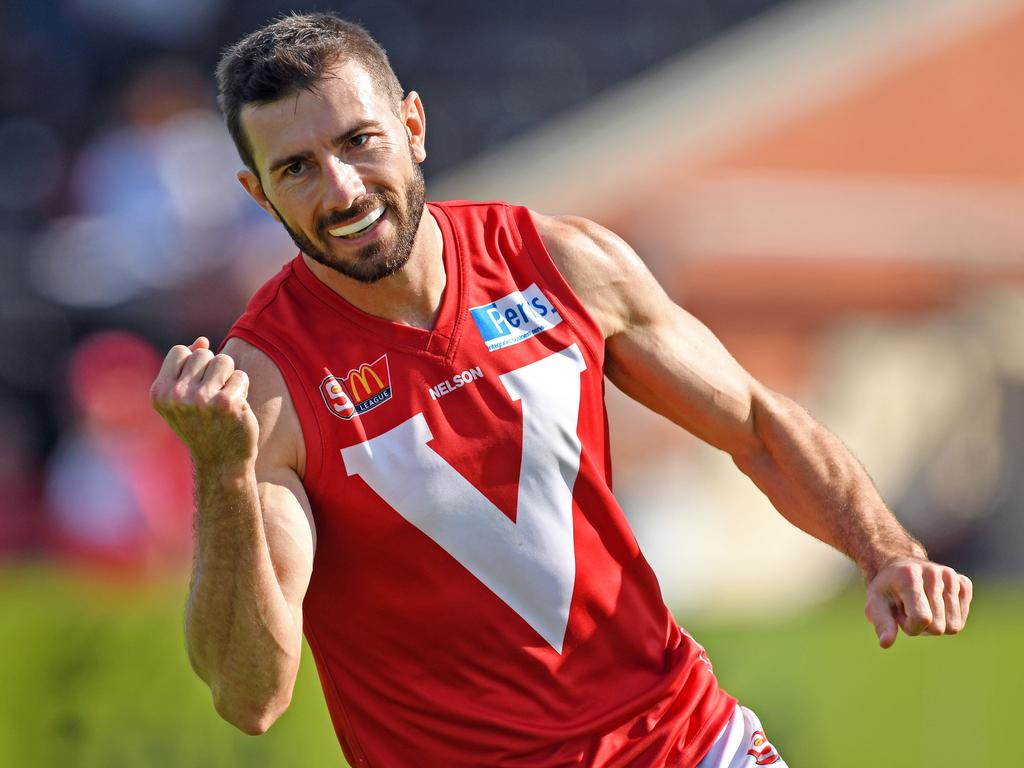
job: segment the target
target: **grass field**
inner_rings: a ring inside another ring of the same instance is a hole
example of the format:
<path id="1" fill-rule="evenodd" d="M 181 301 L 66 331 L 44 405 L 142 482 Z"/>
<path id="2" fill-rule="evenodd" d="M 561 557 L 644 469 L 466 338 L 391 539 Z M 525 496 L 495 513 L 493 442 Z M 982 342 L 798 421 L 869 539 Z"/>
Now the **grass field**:
<path id="1" fill-rule="evenodd" d="M 185 583 L 147 589 L 105 586 L 45 569 L 33 568 L 0 572 L 0 764 L 44 768 L 242 767 L 282 766 L 312 768 L 344 765 L 308 654 L 304 661 L 292 707 L 264 737 L 247 737 L 221 721 L 214 712 L 207 691 L 189 669 L 183 650 L 181 620 Z M 723 685 L 759 713 L 769 735 L 793 768 L 988 767 L 1012 764 L 1020 750 L 1016 729 L 1024 680 L 1024 588 L 980 584 L 968 631 L 956 638 L 899 639 L 893 650 L 881 651 L 861 613 L 860 595 L 855 591 L 796 620 L 760 626 L 687 626 L 707 647 Z"/>

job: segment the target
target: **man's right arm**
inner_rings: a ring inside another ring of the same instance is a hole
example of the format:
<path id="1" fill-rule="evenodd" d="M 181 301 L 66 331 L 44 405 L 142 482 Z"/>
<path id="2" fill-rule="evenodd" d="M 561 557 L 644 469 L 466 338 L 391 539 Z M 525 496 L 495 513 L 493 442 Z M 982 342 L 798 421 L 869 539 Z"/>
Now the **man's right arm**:
<path id="1" fill-rule="evenodd" d="M 248 734 L 264 733 L 289 704 L 301 654 L 302 602 L 311 575 L 315 536 L 309 505 L 299 477 L 303 456 L 300 426 L 279 370 L 262 352 L 234 338 L 220 355 L 213 355 L 204 338 L 189 347 L 177 346 L 169 352 L 152 390 L 153 405 L 191 450 L 197 494 L 195 558 L 185 622 L 187 651 L 194 670 L 210 686 L 217 713 Z"/>

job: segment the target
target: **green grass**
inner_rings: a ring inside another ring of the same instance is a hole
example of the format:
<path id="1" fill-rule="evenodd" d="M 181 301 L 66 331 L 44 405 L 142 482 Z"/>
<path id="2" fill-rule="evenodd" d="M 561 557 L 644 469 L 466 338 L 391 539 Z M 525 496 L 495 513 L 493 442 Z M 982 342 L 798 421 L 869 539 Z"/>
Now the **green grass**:
<path id="1" fill-rule="evenodd" d="M 858 589 L 797 619 L 769 626 L 694 628 L 695 635 L 707 646 L 722 685 L 758 713 L 770 737 L 791 766 L 876 767 L 981 768 L 1002 765 L 1020 749 L 1015 724 L 1024 685 L 1024 588 L 983 585 L 978 587 L 967 630 L 958 636 L 911 638 L 901 635 L 890 650 L 879 649 L 872 628 L 862 616 L 862 591 Z"/>
<path id="2" fill-rule="evenodd" d="M 292 706 L 265 736 L 247 737 L 220 720 L 213 710 L 208 691 L 189 669 L 183 650 L 181 620 L 185 583 L 141 589 L 103 585 L 46 569 L 34 568 L 0 572 L 0 754 L 4 765 L 60 768 L 294 766 L 313 768 L 344 765 L 308 654 L 304 659 Z M 955 638 L 900 638 L 893 649 L 881 651 L 861 613 L 860 595 L 855 592 L 798 619 L 765 626 L 687 626 L 707 647 L 723 686 L 755 710 L 791 766 L 974 768 L 1001 765 L 1018 750 L 1014 719 L 1024 682 L 1024 589 L 979 585 L 968 631 Z"/>
<path id="3" fill-rule="evenodd" d="M 345 765 L 322 699 L 311 657 L 306 652 L 292 705 L 268 733 L 258 738 L 244 735 L 215 715 L 208 690 L 189 668 L 183 645 L 182 614 L 186 582 L 159 588 L 135 589 L 84 583 L 52 571 L 33 569 L 0 574 L 0 677 L 4 693 L 0 698 L 0 761 L 3 765 L 64 768 L 191 768 L 297 766 L 313 768 Z"/>

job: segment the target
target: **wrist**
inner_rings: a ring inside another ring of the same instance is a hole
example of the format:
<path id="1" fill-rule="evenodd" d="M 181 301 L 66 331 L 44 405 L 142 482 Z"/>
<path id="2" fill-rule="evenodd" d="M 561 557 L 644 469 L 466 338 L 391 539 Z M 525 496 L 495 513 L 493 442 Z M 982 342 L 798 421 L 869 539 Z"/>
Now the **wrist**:
<path id="1" fill-rule="evenodd" d="M 908 537 L 907 541 L 903 542 L 898 546 L 888 546 L 874 553 L 869 557 L 859 560 L 858 565 L 864 576 L 866 583 L 870 583 L 879 572 L 891 564 L 904 559 L 917 560 L 928 560 L 928 553 L 920 542 Z"/>
<path id="2" fill-rule="evenodd" d="M 201 461 L 194 458 L 194 464 L 197 484 L 206 484 L 215 485 L 225 491 L 239 493 L 244 491 L 255 484 L 255 460 L 246 459 L 207 461 Z"/>

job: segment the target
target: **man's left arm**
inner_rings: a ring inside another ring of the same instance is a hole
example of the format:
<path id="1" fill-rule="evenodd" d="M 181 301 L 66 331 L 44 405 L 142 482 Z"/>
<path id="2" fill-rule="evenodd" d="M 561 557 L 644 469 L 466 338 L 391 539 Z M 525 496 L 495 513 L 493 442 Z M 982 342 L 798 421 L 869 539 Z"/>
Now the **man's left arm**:
<path id="1" fill-rule="evenodd" d="M 895 642 L 898 626 L 910 635 L 957 633 L 967 619 L 972 592 L 970 579 L 945 566 L 930 561 L 922 545 L 909 535 L 892 515 L 864 469 L 843 444 L 796 403 L 762 385 L 746 372 L 703 324 L 672 302 L 632 249 L 618 237 L 586 219 L 533 216 L 551 256 L 602 329 L 606 340 L 605 375 L 628 395 L 728 454 L 789 522 L 849 556 L 860 568 L 868 586 L 865 612 L 885 649 Z"/>

